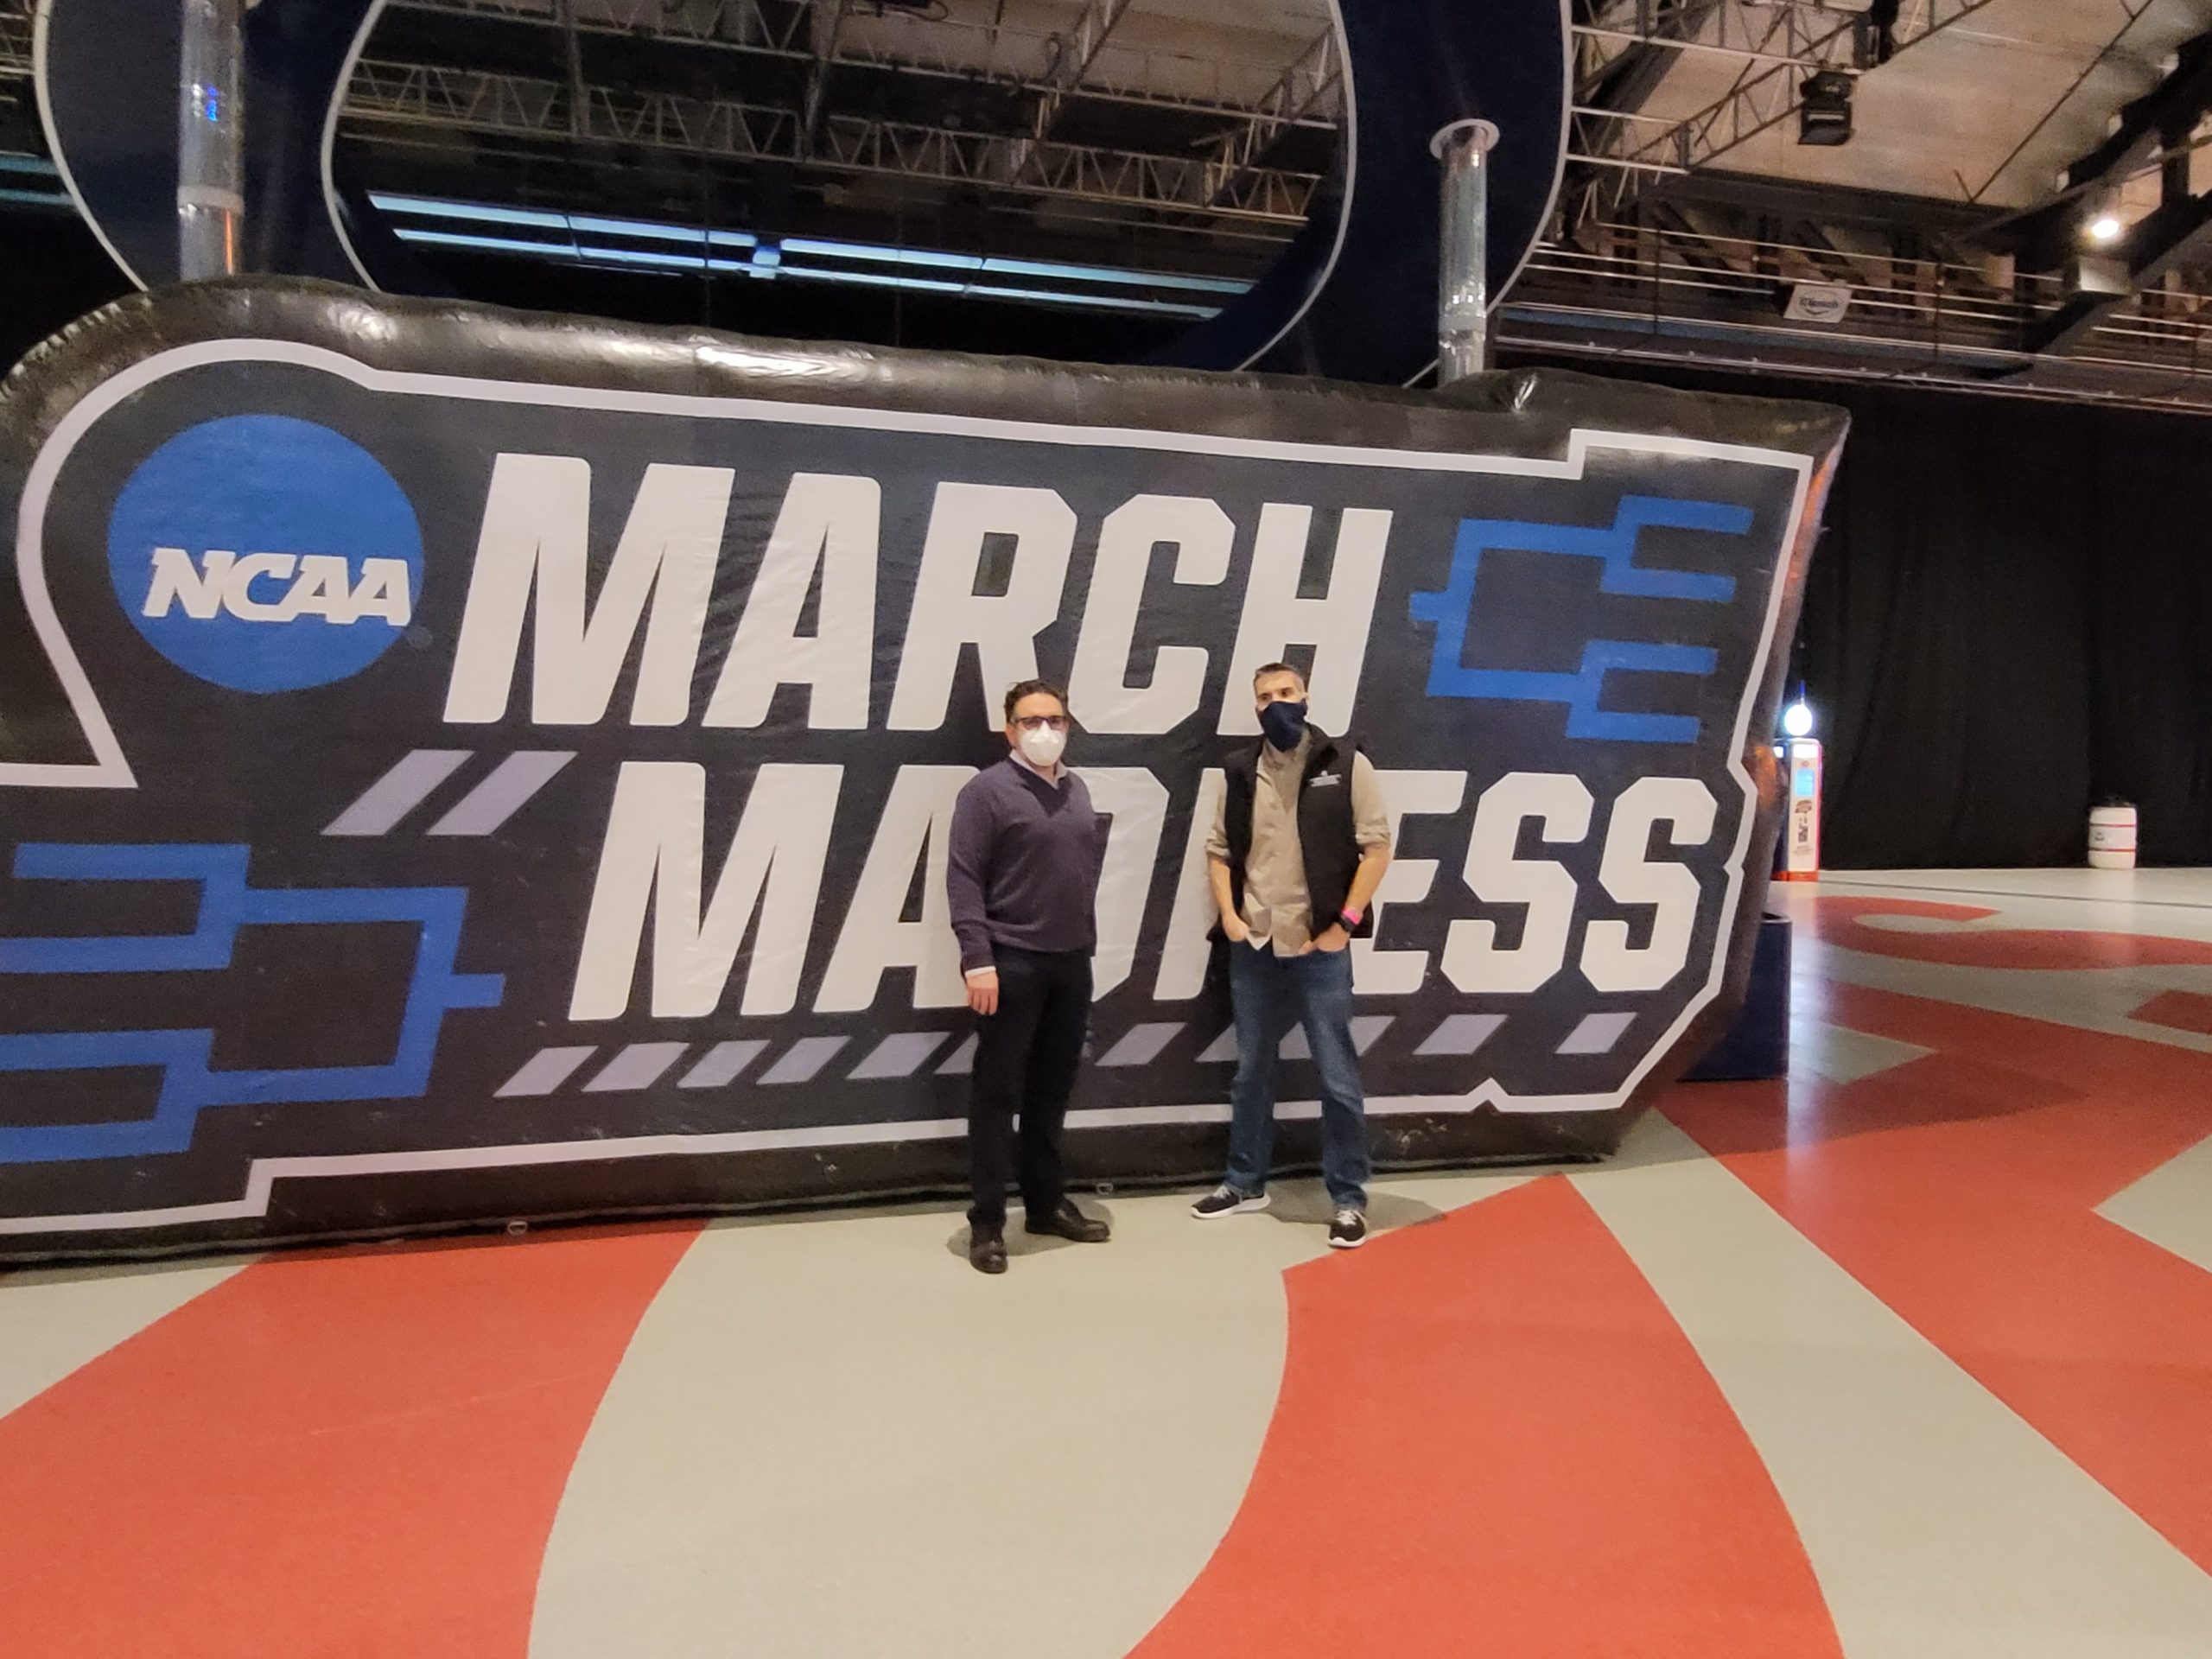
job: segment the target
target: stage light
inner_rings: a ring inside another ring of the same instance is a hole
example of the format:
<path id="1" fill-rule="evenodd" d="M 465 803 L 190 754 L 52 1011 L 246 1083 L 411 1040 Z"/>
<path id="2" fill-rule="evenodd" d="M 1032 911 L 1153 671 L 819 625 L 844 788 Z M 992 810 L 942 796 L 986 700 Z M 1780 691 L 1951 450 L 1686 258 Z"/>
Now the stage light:
<path id="1" fill-rule="evenodd" d="M 1800 85 L 1800 144 L 1831 148 L 1848 143 L 1853 133 L 1853 77 L 1841 70 L 1822 70 L 1808 77 Z"/>
<path id="2" fill-rule="evenodd" d="M 2108 213 L 2101 214 L 2091 221 L 2088 227 L 2088 234 L 2091 240 L 2099 245 L 2108 245 L 2118 239 L 2124 229 L 2119 218 Z"/>
<path id="3" fill-rule="evenodd" d="M 1815 726 L 1814 715 L 1808 704 L 1801 699 L 1789 706 L 1783 715 L 1783 725 L 1785 734 L 1791 738 L 1804 738 L 1811 735 Z"/>

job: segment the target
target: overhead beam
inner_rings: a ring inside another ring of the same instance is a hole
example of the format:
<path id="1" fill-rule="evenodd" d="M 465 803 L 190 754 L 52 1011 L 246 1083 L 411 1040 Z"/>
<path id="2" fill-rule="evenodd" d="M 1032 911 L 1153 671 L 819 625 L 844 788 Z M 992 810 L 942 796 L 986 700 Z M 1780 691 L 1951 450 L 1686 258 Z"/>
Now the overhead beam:
<path id="1" fill-rule="evenodd" d="M 1004 156 L 1010 173 L 1018 175 L 1031 169 L 1037 145 L 1049 140 L 1070 94 L 1080 86 L 1110 33 L 1128 10 L 1133 0 L 1084 0 L 1083 11 L 1073 29 L 1055 38 L 1055 52 L 1033 106 L 1027 136 L 1011 142 Z"/>
<path id="2" fill-rule="evenodd" d="M 1209 201 L 1231 197 L 1260 164 L 1261 159 L 1285 130 L 1307 124 L 1341 95 L 1344 60 L 1333 25 L 1313 37 L 1259 101 L 1252 113 L 1222 136 L 1211 156 L 1214 180 L 1208 192 Z"/>
<path id="3" fill-rule="evenodd" d="M 2107 138 L 2066 168 L 2063 185 L 2055 199 L 2005 221 L 2006 236 L 2031 269 L 2050 269 L 2064 263 L 2078 247 L 2076 228 L 2086 207 L 2184 147 L 2212 105 L 2212 31 L 2191 39 L 2178 50 L 2176 68 L 2148 93 L 2123 107 Z"/>
<path id="4" fill-rule="evenodd" d="M 2067 188 L 2075 188 L 2134 170 L 2159 150 L 2171 150 L 2186 143 L 2209 109 L 2212 111 L 2212 32 L 2192 38 L 2177 51 L 2176 69 L 2149 93 L 2122 107 L 2115 129 L 2101 145 L 2067 168 Z"/>
<path id="5" fill-rule="evenodd" d="M 784 106 L 595 85 L 584 88 L 582 142 L 728 157 L 807 163 L 833 171 L 918 179 L 1026 197 L 1060 197 L 1181 216 L 1290 226 L 1303 224 L 1319 175 L 1257 168 L 1227 197 L 1217 200 L 1204 158 L 1147 155 L 1057 140 L 1038 141 L 830 111 L 812 151 L 804 149 L 802 111 Z M 346 102 L 348 127 L 366 132 L 410 128 L 480 132 L 574 143 L 564 84 L 536 77 L 365 59 L 357 67 Z"/>
<path id="6" fill-rule="evenodd" d="M 1643 0 L 1630 15 L 1644 32 L 1577 79 L 1575 104 L 1570 117 L 1571 151 L 1604 164 L 1621 158 L 1635 147 L 1632 141 L 1637 124 L 1651 130 L 1668 124 L 1641 118 L 1642 108 L 1680 60 L 1677 54 L 1666 48 L 1671 37 L 1697 35 L 1726 0 L 1675 0 L 1675 3 L 1659 7 Z M 1632 178 L 1615 181 L 1605 193 L 1618 200 L 1632 185 Z M 1586 41 L 1611 39 L 1611 31 L 1586 33 L 1580 26 L 1577 31 Z M 1630 175 L 1642 169 L 1624 168 Z"/>
<path id="7" fill-rule="evenodd" d="M 2061 356 L 2082 345 L 2096 328 L 2146 290 L 2161 285 L 2171 272 L 2203 262 L 2212 252 L 2212 192 L 2166 202 L 2133 226 L 2125 244 L 2123 257 L 2129 285 L 2126 293 L 2080 293 L 2031 332 L 2027 347 L 2036 357 Z"/>
<path id="8" fill-rule="evenodd" d="M 1084 0 L 1083 13 L 1073 29 L 1058 37 L 1059 51 L 1047 73 L 1047 85 L 1039 96 L 1033 116 L 1032 137 L 1040 140 L 1049 137 L 1070 92 L 1081 86 L 1111 33 L 1128 11 L 1134 0 Z"/>
<path id="9" fill-rule="evenodd" d="M 1243 101 L 1188 90 L 1188 74 L 1154 76 L 1154 68 L 1189 69 L 1190 54 L 1161 49 L 1127 49 L 1114 60 L 1115 73 L 1102 73 L 1101 54 L 1093 51 L 1078 89 L 1054 79 L 1053 66 L 1065 61 L 1065 35 L 954 16 L 933 20 L 929 28 L 887 32 L 847 27 L 839 31 L 830 61 L 832 69 L 871 68 L 1026 92 L 1042 99 L 1047 94 L 1205 113 L 1245 114 L 1251 106 Z M 695 0 L 674 8 L 663 0 L 598 0 L 592 12 L 579 20 L 582 32 L 675 43 L 789 61 L 810 61 L 816 51 L 811 0 Z M 554 22 L 550 10 L 518 11 L 511 0 L 390 0 L 393 9 L 488 20 L 501 23 L 543 26 Z M 876 16 L 873 3 L 848 10 L 848 22 Z M 1303 125 L 1331 125 L 1317 115 L 1306 118 Z"/>
<path id="10" fill-rule="evenodd" d="M 847 0 L 809 0 L 808 18 L 811 55 L 802 107 L 802 145 L 810 153 L 818 137 L 830 79 L 835 65 L 837 43 L 847 10 Z"/>
<path id="11" fill-rule="evenodd" d="M 1715 172 L 1667 179 L 1651 186 L 1648 194 L 1660 199 L 1686 204 L 1705 204 L 1745 212 L 1876 231 L 1910 230 L 1936 238 L 1969 235 L 1990 223 L 1990 212 L 1965 202 L 1847 186 Z"/>
<path id="12" fill-rule="evenodd" d="M 1574 33 L 1586 41 L 1626 41 L 1624 48 L 1606 57 L 1577 79 L 1576 101 L 1621 110 L 1638 110 L 1679 59 L 1679 54 L 1668 48 L 1686 36 L 1695 37 L 1726 0 L 1677 0 L 1676 3 L 1649 12 L 1649 18 L 1634 35 L 1579 23 Z"/>
<path id="13" fill-rule="evenodd" d="M 1766 10 L 1769 21 L 1757 38 L 1761 49 L 1789 60 L 1770 66 L 1751 63 L 1724 96 L 1667 129 L 1654 132 L 1639 127 L 1620 154 L 1626 162 L 1663 162 L 1685 170 L 1700 169 L 1789 118 L 1800 107 L 1800 82 L 1807 69 L 1816 67 L 1868 69 L 1884 48 L 1865 12 L 1811 11 L 1786 4 Z M 1895 27 L 1886 48 L 1891 57 L 1952 28 L 1999 0 L 1927 0 L 1912 10 L 1910 20 Z M 1629 174 L 1624 190 L 1633 191 L 1635 176 Z"/>
<path id="14" fill-rule="evenodd" d="M 0 10 L 0 79 L 29 78 L 33 74 L 33 6 L 29 0 L 10 0 Z"/>
<path id="15" fill-rule="evenodd" d="M 2087 202 L 2096 206 L 2131 178 L 2165 162 L 2164 198 L 2159 207 L 2132 226 L 2110 253 L 2126 272 L 2126 292 L 2079 292 L 2031 332 L 2027 347 L 2038 358 L 2063 355 L 2081 346 L 2100 325 L 2176 270 L 2202 261 L 2212 249 L 2212 194 L 2190 194 L 2186 146 L 2212 105 L 2212 30 L 2181 47 L 2174 70 L 2152 90 L 2124 107 L 2107 139 L 2067 168 L 2065 188 L 2055 200 L 2011 224 L 2024 256 L 2036 269 L 2056 268 L 2080 251 L 2079 226 Z"/>

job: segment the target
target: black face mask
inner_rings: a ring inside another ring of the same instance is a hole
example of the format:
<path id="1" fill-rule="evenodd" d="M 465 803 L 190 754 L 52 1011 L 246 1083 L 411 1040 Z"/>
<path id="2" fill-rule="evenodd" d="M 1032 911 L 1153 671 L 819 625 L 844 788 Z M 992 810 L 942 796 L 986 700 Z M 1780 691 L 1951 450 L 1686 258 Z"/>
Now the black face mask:
<path id="1" fill-rule="evenodd" d="M 1259 718 L 1267 741 L 1278 750 L 1287 751 L 1296 747 L 1306 730 L 1307 703 L 1304 701 L 1277 701 L 1261 709 Z"/>

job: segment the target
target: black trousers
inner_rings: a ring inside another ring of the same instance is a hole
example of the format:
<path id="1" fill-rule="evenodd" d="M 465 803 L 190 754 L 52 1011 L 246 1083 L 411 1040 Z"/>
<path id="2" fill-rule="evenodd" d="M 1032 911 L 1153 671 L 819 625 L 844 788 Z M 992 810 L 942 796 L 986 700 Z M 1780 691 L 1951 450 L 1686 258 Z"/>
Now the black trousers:
<path id="1" fill-rule="evenodd" d="M 998 946 L 995 951 L 1000 988 L 996 1014 L 981 1019 L 972 1073 L 969 1135 L 973 1191 L 970 1224 L 997 1229 L 1005 1224 L 1007 1185 L 1016 1172 L 1014 1118 L 1020 1116 L 1018 1181 L 1027 1213 L 1039 1217 L 1056 1211 L 1065 1192 L 1060 1143 L 1066 1109 L 1081 1062 L 1093 991 L 1090 952 L 1033 952 Z"/>

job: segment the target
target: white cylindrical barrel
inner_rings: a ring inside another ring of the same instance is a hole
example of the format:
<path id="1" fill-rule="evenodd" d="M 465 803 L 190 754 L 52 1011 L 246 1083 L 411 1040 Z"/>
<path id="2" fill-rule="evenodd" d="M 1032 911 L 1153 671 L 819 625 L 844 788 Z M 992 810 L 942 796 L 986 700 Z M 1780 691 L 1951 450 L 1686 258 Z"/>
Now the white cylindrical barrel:
<path id="1" fill-rule="evenodd" d="M 2133 804 L 2113 804 L 2094 807 L 2089 817 L 2088 841 L 2088 861 L 2093 868 L 2133 869 L 2136 864 L 2138 837 L 2138 810 Z"/>

